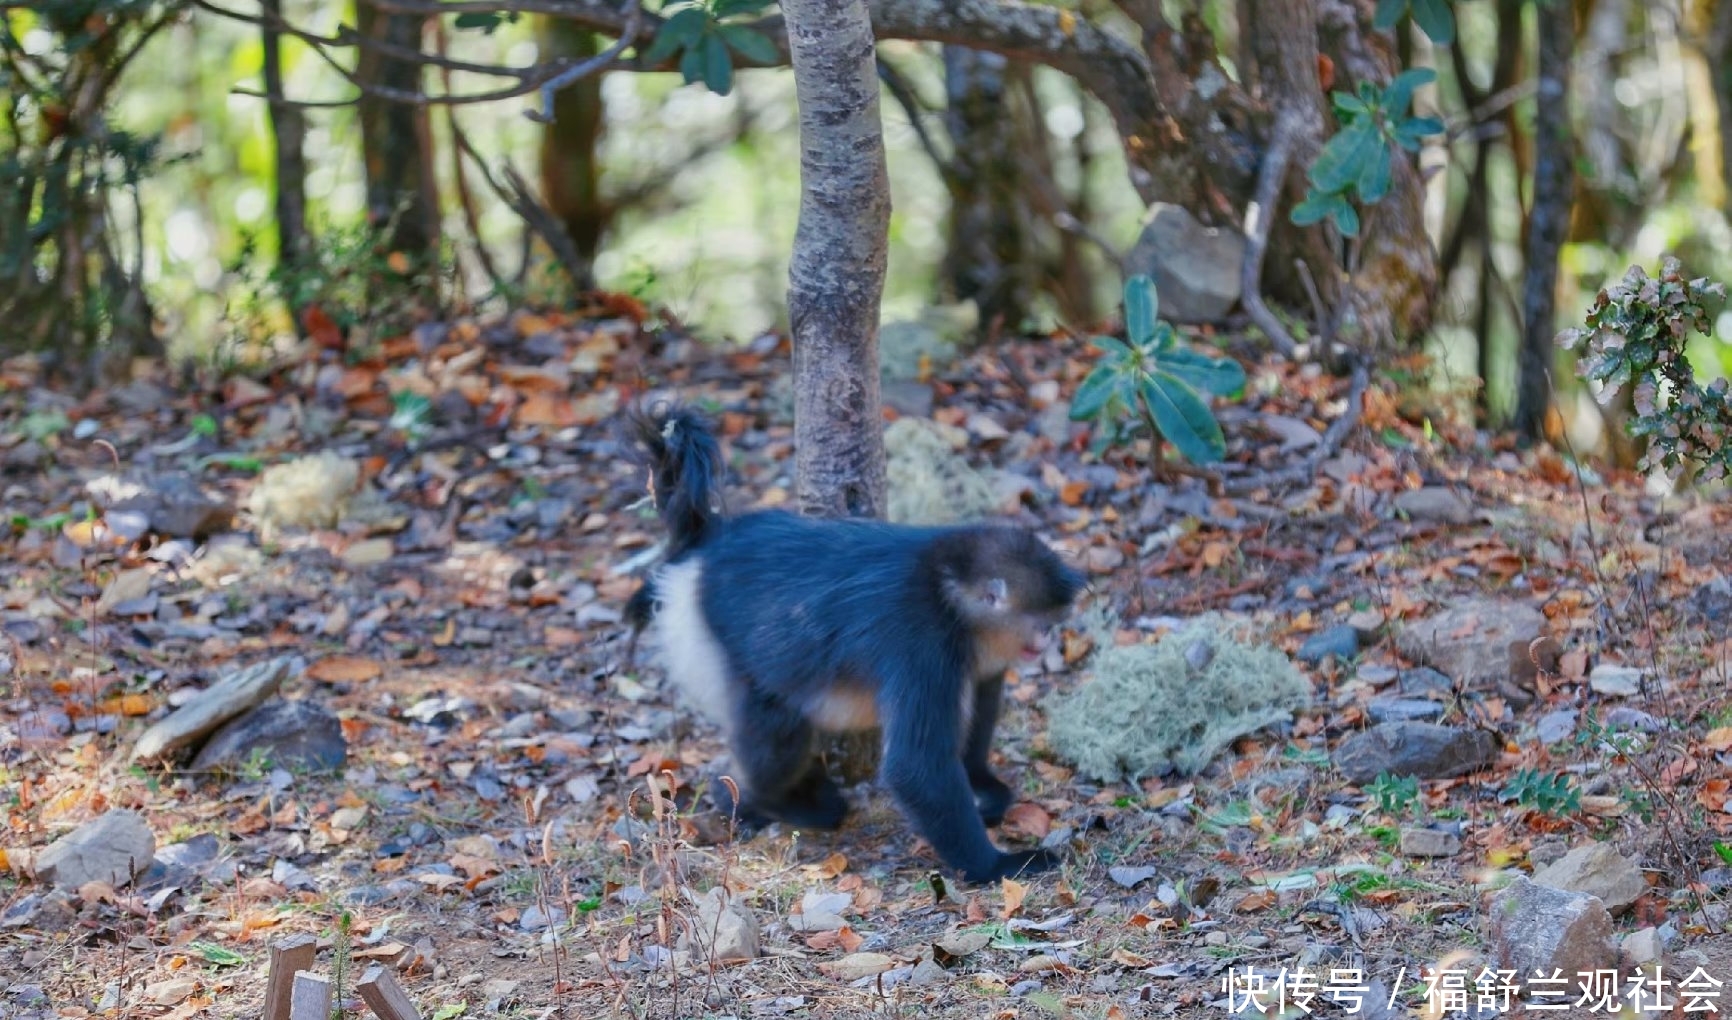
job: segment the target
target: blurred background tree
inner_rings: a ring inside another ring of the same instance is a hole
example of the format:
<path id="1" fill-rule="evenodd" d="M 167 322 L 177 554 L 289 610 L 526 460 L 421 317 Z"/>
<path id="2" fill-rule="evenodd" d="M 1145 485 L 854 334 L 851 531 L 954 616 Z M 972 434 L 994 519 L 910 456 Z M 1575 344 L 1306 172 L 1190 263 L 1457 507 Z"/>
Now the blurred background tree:
<path id="1" fill-rule="evenodd" d="M 884 0 L 873 7 L 893 203 L 885 317 L 906 319 L 934 302 L 974 301 L 979 338 L 1089 324 L 1114 307 L 1125 275 L 1152 274 L 1172 315 L 1177 273 L 1227 297 L 1215 327 L 1242 330 L 1266 299 L 1274 330 L 1374 347 L 1384 371 L 1412 375 L 1419 413 L 1460 413 L 1532 436 L 1552 429 L 1550 379 L 1578 444 L 1636 458 L 1589 397 L 1544 343 L 1627 265 L 1675 252 L 1702 275 L 1732 276 L 1726 212 L 1732 4 L 1724 0 L 1423 0 L 1065 0 L 1036 4 Z M 0 299 L 12 349 L 45 350 L 87 382 L 157 348 L 225 363 L 268 356 L 307 335 L 365 344 L 446 307 L 573 301 L 591 287 L 634 294 L 707 336 L 743 338 L 782 327 L 799 153 L 785 39 L 775 7 L 752 0 L 638 4 L 613 0 L 363 0 L 353 9 L 296 0 L 43 2 L 4 10 L 0 166 L 22 185 L 0 193 Z M 1358 229 L 1345 234 L 1334 219 L 1296 226 L 1290 214 L 1314 190 L 1318 156 L 1355 118 L 1331 94 L 1381 96 L 1409 68 L 1435 68 L 1437 79 L 1412 90 L 1412 117 L 1441 116 L 1443 130 L 1392 152 L 1375 202 L 1348 188 Z M 1254 292 L 1242 293 L 1231 256 L 1201 256 L 1273 205 Z M 1692 349 L 1702 376 L 1726 374 L 1729 345 L 1704 337 Z"/>

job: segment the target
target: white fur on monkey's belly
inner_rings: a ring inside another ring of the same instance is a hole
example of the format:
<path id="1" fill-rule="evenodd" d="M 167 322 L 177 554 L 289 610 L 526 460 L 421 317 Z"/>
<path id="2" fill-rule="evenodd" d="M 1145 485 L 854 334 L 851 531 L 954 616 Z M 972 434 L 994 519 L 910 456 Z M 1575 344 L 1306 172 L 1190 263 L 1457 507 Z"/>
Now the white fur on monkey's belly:
<path id="1" fill-rule="evenodd" d="M 659 605 L 655 617 L 654 633 L 659 662 L 691 708 L 726 728 L 730 720 L 727 661 L 725 653 L 706 621 L 701 608 L 702 560 L 694 559 L 662 567 L 655 582 Z"/>

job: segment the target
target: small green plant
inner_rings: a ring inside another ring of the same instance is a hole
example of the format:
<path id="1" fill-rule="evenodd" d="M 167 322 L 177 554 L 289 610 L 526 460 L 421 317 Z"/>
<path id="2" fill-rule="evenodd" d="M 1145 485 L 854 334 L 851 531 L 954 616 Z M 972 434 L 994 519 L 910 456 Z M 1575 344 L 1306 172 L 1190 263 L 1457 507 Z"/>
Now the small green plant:
<path id="1" fill-rule="evenodd" d="M 1096 422 L 1098 450 L 1125 440 L 1136 425 L 1143 424 L 1155 435 L 1154 462 L 1160 464 L 1160 439 L 1164 436 L 1185 459 L 1200 464 L 1218 462 L 1225 454 L 1225 439 L 1205 395 L 1233 398 L 1243 393 L 1247 378 L 1241 365 L 1228 358 L 1207 356 L 1182 344 L 1178 331 L 1170 324 L 1158 320 L 1157 292 L 1151 279 L 1139 274 L 1127 280 L 1124 287 L 1126 342 L 1102 335 L 1090 339 L 1105 355 L 1077 390 L 1070 410 L 1072 420 Z"/>
<path id="2" fill-rule="evenodd" d="M 1710 300 L 1724 302 L 1725 286 L 1702 278 L 1686 279 L 1677 258 L 1664 258 L 1658 278 L 1648 276 L 1640 266 L 1632 266 L 1621 281 L 1599 292 L 1582 328 L 1565 329 L 1557 335 L 1557 344 L 1569 350 L 1584 346 L 1577 365 L 1578 376 L 1601 385 L 1597 398 L 1608 403 L 1624 385 L 1631 385 L 1636 416 L 1625 424 L 1628 434 L 1649 440 L 1640 465 L 1645 471 L 1658 467 L 1670 472 L 1690 463 L 1701 468 L 1702 481 L 1722 480 L 1732 466 L 1732 402 L 1728 398 L 1728 381 L 1722 377 L 1704 388 L 1697 384 L 1685 350 L 1692 332 L 1711 334 Z"/>
<path id="3" fill-rule="evenodd" d="M 643 58 L 653 67 L 680 52 L 678 66 L 686 85 L 700 80 L 713 92 L 726 96 L 733 87 L 734 53 L 754 63 L 771 64 L 779 62 L 781 55 L 775 44 L 766 36 L 754 29 L 727 19 L 743 16 L 756 16 L 774 0 L 693 0 L 665 5 L 662 12 L 666 17 Z"/>
<path id="4" fill-rule="evenodd" d="M 1400 816 L 1409 812 L 1418 801 L 1420 790 L 1417 778 L 1413 776 L 1395 776 L 1386 771 L 1378 774 L 1373 781 L 1365 787 L 1366 792 L 1372 796 L 1383 815 Z"/>
<path id="5" fill-rule="evenodd" d="M 1448 0 L 1378 0 L 1374 18 L 1374 26 L 1381 31 L 1393 28 L 1410 9 L 1415 23 L 1435 44 L 1446 45 L 1453 41 L 1455 25 L 1452 12 Z"/>
<path id="6" fill-rule="evenodd" d="M 1728 866 L 1732 866 L 1732 844 L 1720 841 L 1716 841 L 1713 845 L 1714 852 L 1718 856 L 1722 863 Z"/>
<path id="7" fill-rule="evenodd" d="M 1544 773 L 1525 767 L 1514 774 L 1499 795 L 1501 801 L 1518 803 L 1523 808 L 1556 817 L 1577 813 L 1581 810 L 1580 793 L 1569 776 L 1563 773 Z"/>
<path id="8" fill-rule="evenodd" d="M 1356 195 L 1360 206 L 1379 203 L 1391 186 L 1393 170 L 1393 146 L 1415 153 L 1422 138 L 1443 131 L 1443 122 L 1435 117 L 1412 117 L 1408 111 L 1415 88 L 1436 79 L 1434 70 L 1423 68 L 1404 71 L 1382 89 L 1368 82 L 1361 82 L 1356 93 L 1334 92 L 1331 97 L 1341 128 L 1324 146 L 1308 172 L 1310 188 L 1305 199 L 1293 208 L 1289 216 L 1295 225 L 1307 226 L 1331 217 L 1342 235 L 1357 236 L 1361 218 L 1350 196 Z"/>

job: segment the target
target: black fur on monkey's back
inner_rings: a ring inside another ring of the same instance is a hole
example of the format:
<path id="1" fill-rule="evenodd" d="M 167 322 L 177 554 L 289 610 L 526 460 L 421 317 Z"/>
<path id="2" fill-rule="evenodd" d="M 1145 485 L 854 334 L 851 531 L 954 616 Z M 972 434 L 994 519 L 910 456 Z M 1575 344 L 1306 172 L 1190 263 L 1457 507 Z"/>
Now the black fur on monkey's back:
<path id="1" fill-rule="evenodd" d="M 999 597 L 998 610 L 1046 619 L 1062 612 L 1080 591 L 1082 580 L 1032 533 L 1004 527 L 915 528 L 872 521 L 813 519 L 773 510 L 726 517 L 713 510 L 722 469 L 719 448 L 700 416 L 678 409 L 638 420 L 638 430 L 651 457 L 658 509 L 670 535 L 668 564 L 633 600 L 631 618 L 641 627 L 675 591 L 658 592 L 655 585 L 686 564 L 703 633 L 663 633 L 688 651 L 712 639 L 723 655 L 730 742 L 743 791 L 739 810 L 749 820 L 779 818 L 808 827 L 832 828 L 841 823 L 847 804 L 812 753 L 815 731 L 884 726 L 884 781 L 943 860 L 972 881 L 987 881 L 1054 863 L 1044 851 L 1002 854 L 984 829 L 1000 820 L 1014 796 L 986 765 L 1006 663 L 981 661 L 987 611 L 966 600 L 980 584 Z M 682 615 L 662 628 L 691 626 Z"/>

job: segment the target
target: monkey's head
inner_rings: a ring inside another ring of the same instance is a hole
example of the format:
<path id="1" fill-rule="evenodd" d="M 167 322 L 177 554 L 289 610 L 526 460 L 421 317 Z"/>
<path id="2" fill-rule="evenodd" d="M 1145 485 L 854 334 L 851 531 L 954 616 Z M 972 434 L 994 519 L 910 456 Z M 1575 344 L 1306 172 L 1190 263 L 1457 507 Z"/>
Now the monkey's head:
<path id="1" fill-rule="evenodd" d="M 945 596 L 995 661 L 1037 657 L 1044 648 L 1050 629 L 1061 621 L 1084 585 L 1083 576 L 1063 562 L 1043 541 L 1027 531 L 1002 527 L 986 527 L 957 533 L 946 545 L 940 568 Z"/>

